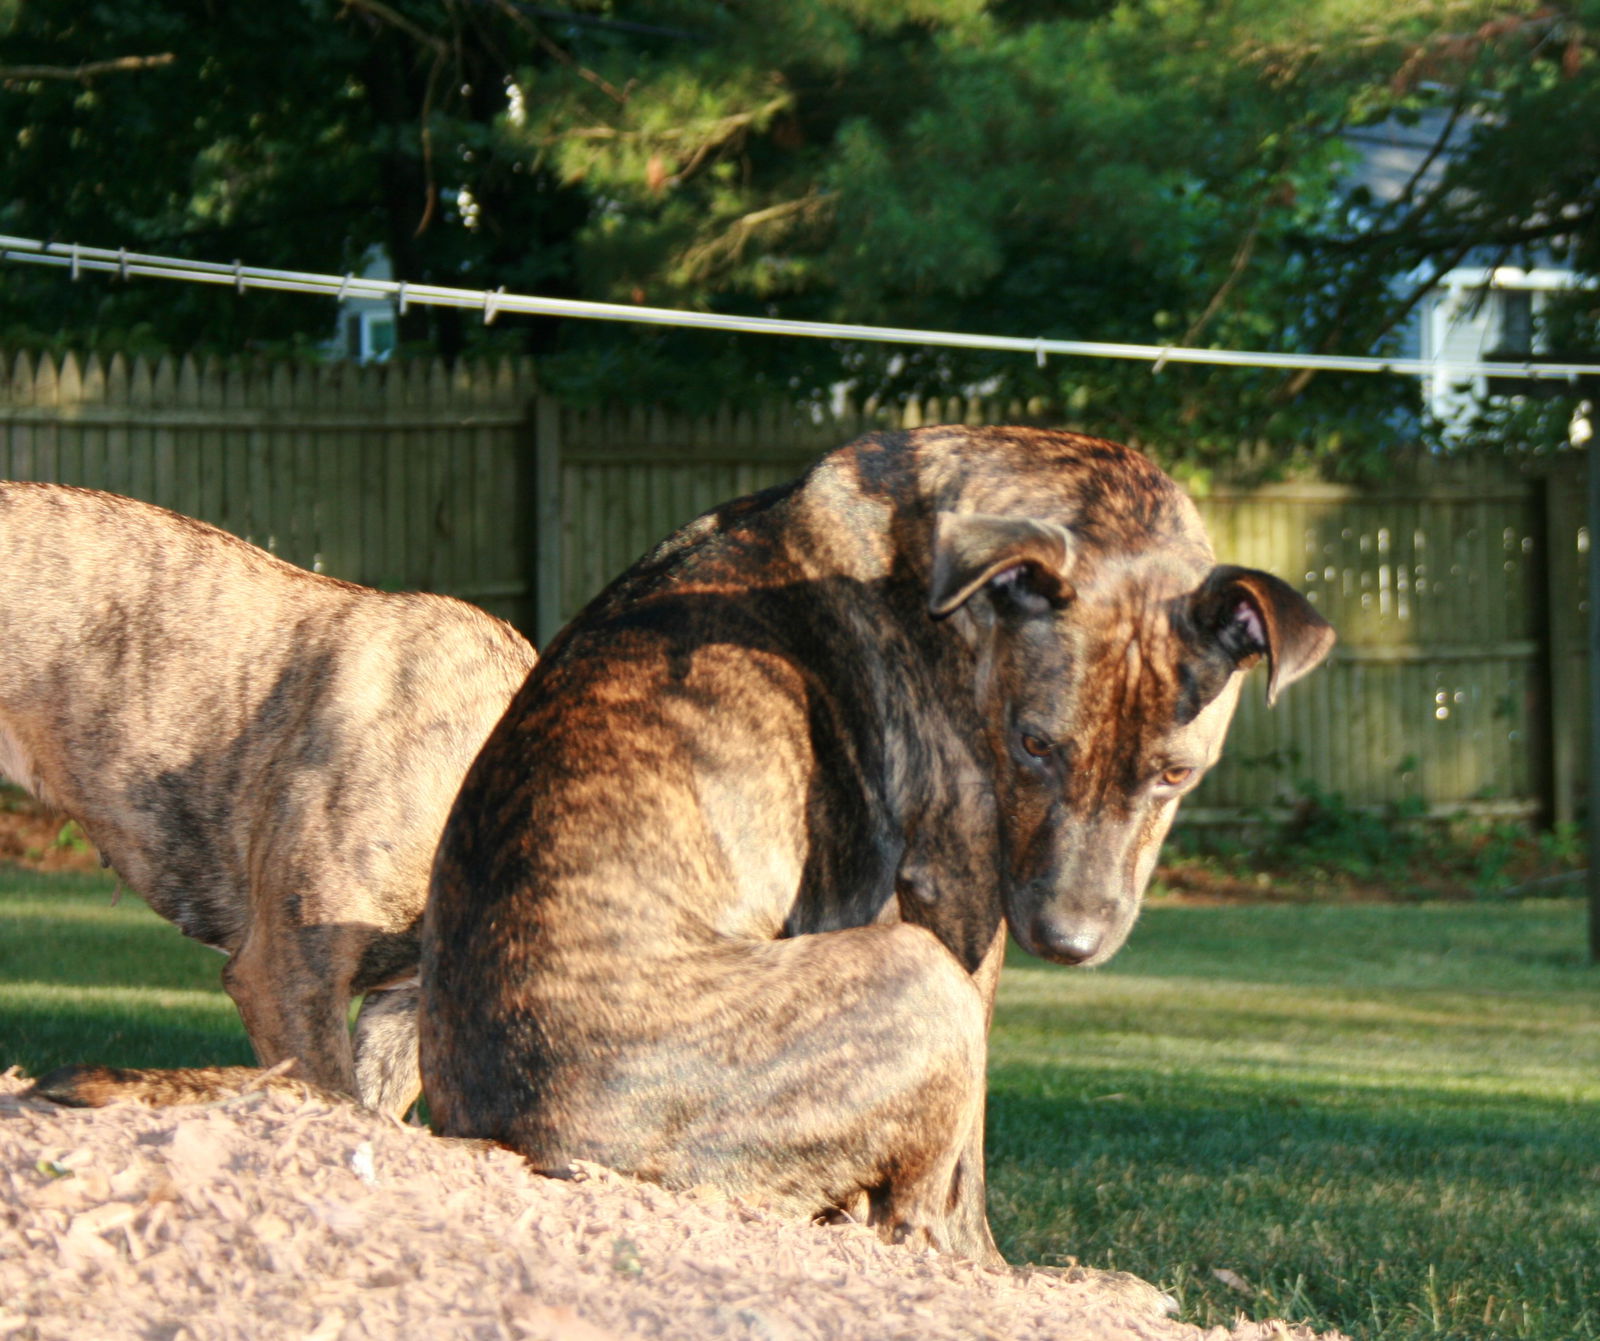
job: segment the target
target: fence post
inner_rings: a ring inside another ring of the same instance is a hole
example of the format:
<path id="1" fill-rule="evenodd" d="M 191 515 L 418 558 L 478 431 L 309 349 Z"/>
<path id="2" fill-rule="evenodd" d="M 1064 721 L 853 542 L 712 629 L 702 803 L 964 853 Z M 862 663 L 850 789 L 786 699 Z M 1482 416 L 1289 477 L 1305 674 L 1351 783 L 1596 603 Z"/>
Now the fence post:
<path id="1" fill-rule="evenodd" d="M 1579 815 L 1577 803 L 1583 770 L 1583 744 L 1566 725 L 1579 719 L 1583 701 L 1582 687 L 1573 671 L 1586 640 L 1574 594 L 1581 587 L 1581 561 L 1573 541 L 1583 521 L 1583 496 L 1579 489 L 1578 469 L 1582 464 L 1577 452 L 1555 460 L 1543 474 L 1540 547 L 1543 551 L 1545 687 L 1539 725 L 1548 756 L 1550 787 L 1550 820 L 1556 827 L 1575 824 Z"/>
<path id="2" fill-rule="evenodd" d="M 1591 960 L 1600 965 L 1600 802 L 1600 729 L 1600 449 L 1592 437 L 1586 448 L 1589 546 L 1588 551 L 1588 620 L 1589 772 L 1587 794 L 1589 945 Z"/>
<path id="3" fill-rule="evenodd" d="M 534 399 L 534 474 L 532 530 L 530 549 L 531 569 L 529 583 L 533 601 L 533 627 L 536 644 L 542 651 L 562 625 L 562 533 L 560 405 L 541 392 Z"/>

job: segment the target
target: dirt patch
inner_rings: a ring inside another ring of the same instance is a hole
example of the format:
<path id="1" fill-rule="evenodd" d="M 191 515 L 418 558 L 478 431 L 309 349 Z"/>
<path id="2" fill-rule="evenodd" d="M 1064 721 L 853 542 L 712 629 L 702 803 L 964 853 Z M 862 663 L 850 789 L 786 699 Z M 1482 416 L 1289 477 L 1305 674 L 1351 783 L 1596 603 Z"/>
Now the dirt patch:
<path id="1" fill-rule="evenodd" d="M 0 863 L 8 863 L 42 871 L 88 871 L 101 869 L 98 853 L 77 828 L 64 817 L 45 808 L 18 787 L 0 781 Z"/>
<path id="2" fill-rule="evenodd" d="M 1153 905 L 1172 904 L 1204 906 L 1268 903 L 1371 903 L 1396 901 L 1394 886 L 1377 881 L 1303 871 L 1274 871 L 1270 870 L 1230 871 L 1199 861 L 1179 859 L 1161 863 L 1146 902 Z M 1432 897 L 1466 897 L 1458 884 L 1450 883 Z"/>
<path id="3" fill-rule="evenodd" d="M 509 1153 L 477 1150 L 350 1108 L 263 1091 L 202 1108 L 67 1110 L 23 1097 L 24 1079 L 8 1071 L 0 1085 L 0 1337 L 33 1339 L 119 1336 L 178 1341 L 236 1338 L 334 1341 L 411 1336 L 591 1341 L 637 1337 L 773 1341 L 864 1336 L 935 1341 L 1025 1337 L 1033 1341 L 1313 1341 L 1310 1332 L 1270 1322 L 1204 1330 L 1163 1317 L 1159 1292 L 1130 1276 L 1074 1268 L 1064 1273 L 988 1268 L 882 1244 L 866 1229 L 798 1224 L 712 1194 L 676 1195 L 599 1170 L 576 1182 L 540 1178 Z"/>

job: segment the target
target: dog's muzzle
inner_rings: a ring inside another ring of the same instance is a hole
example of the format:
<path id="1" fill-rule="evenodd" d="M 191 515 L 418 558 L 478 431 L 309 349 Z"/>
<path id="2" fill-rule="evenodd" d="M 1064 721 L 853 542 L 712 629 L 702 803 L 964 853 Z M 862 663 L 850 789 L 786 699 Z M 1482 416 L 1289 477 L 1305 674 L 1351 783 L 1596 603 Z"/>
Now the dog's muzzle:
<path id="1" fill-rule="evenodd" d="M 1008 919 L 1013 936 L 1026 952 L 1055 963 L 1074 966 L 1103 962 L 1111 957 L 1124 941 L 1131 918 L 1124 916 L 1119 903 L 1107 900 L 1087 909 L 1081 906 L 1066 906 L 1054 885 L 1035 884 L 1019 889 L 1009 902 Z"/>
<path id="2" fill-rule="evenodd" d="M 1104 940 L 1104 932 L 1095 928 L 1057 924 L 1052 918 L 1042 917 L 1035 920 L 1034 937 L 1038 947 L 1035 953 L 1054 962 L 1072 965 L 1081 964 L 1093 958 L 1099 950 Z"/>

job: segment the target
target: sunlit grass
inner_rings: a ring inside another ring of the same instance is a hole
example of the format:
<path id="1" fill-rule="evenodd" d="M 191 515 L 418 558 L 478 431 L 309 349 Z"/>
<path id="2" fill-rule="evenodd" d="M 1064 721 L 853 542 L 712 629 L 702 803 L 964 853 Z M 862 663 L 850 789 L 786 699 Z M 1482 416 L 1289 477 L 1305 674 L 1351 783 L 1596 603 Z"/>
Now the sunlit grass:
<path id="1" fill-rule="evenodd" d="M 1018 958 L 1008 967 L 992 1038 L 990 1144 L 993 1221 L 1010 1256 L 1047 1263 L 1070 1255 L 1164 1282 L 1196 1323 L 1227 1323 L 1239 1309 L 1256 1316 L 1286 1315 L 1372 1339 L 1529 1337 L 1544 1341 L 1592 1341 L 1600 1331 L 1600 973 L 1584 965 L 1582 911 L 1577 904 L 1152 908 L 1124 955 L 1106 970 L 1079 974 Z M 1219 1269 L 1244 1283 L 1249 1292 L 1222 1283 Z"/>
<path id="2" fill-rule="evenodd" d="M 1072 972 L 1015 955 L 1004 976 L 991 1043 L 990 1196 L 995 1233 L 1012 1259 L 1056 1264 L 1068 1258 L 1133 1271 L 1170 1289 L 1190 1322 L 1225 1325 L 1237 1314 L 1292 1317 L 1370 1341 L 1600 1341 L 1600 972 L 1586 965 L 1582 908 L 1575 902 L 1428 905 L 1151 907 L 1124 953 L 1106 970 Z M 183 938 L 130 895 L 113 908 L 107 879 L 28 875 L 0 869 L 0 1065 L 20 1063 L 33 1074 L 70 1060 L 156 1066 L 250 1061 L 250 1049 L 218 978 L 221 957 Z"/>
<path id="3" fill-rule="evenodd" d="M 0 867 L 0 1067 L 17 1064 L 34 1076 L 67 1062 L 86 1061 L 135 1066 L 249 1063 L 253 1057 L 234 1006 L 220 988 L 221 955 L 186 939 L 131 894 L 113 902 L 115 884 L 106 876 L 41 875 Z"/>

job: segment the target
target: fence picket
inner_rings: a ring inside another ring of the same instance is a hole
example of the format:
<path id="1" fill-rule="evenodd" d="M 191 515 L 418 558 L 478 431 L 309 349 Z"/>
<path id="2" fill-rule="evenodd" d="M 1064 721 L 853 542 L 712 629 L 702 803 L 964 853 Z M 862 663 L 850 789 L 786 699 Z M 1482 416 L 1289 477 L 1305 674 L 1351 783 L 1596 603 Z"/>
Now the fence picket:
<path id="1" fill-rule="evenodd" d="M 448 366 L 439 359 L 370 367 L 227 367 L 208 361 L 19 353 L 0 360 L 0 475 L 50 479 L 138 495 L 224 526 L 305 565 L 368 584 L 452 590 L 532 628 L 534 587 L 530 555 L 559 568 L 541 579 L 568 616 L 645 548 L 715 504 L 798 474 L 823 450 L 877 427 L 1039 420 L 1045 407 L 991 398 L 932 397 L 903 405 L 845 404 L 831 417 L 771 404 L 726 406 L 694 418 L 614 405 L 580 410 L 540 403 L 528 359 Z M 1410 458 L 1384 490 L 1295 483 L 1248 491 L 1221 486 L 1199 502 L 1221 561 L 1271 569 L 1305 591 L 1341 633 L 1334 661 L 1267 711 L 1258 685 L 1247 686 L 1225 758 L 1187 810 L 1224 817 L 1290 801 L 1301 779 L 1360 803 L 1387 803 L 1420 793 L 1432 807 L 1521 816 L 1551 806 L 1556 819 L 1574 820 L 1583 791 L 1584 665 L 1581 459 L 1561 453 L 1527 463 Z M 534 416 L 545 426 L 546 479 L 561 489 L 558 544 L 536 543 L 532 508 Z"/>

